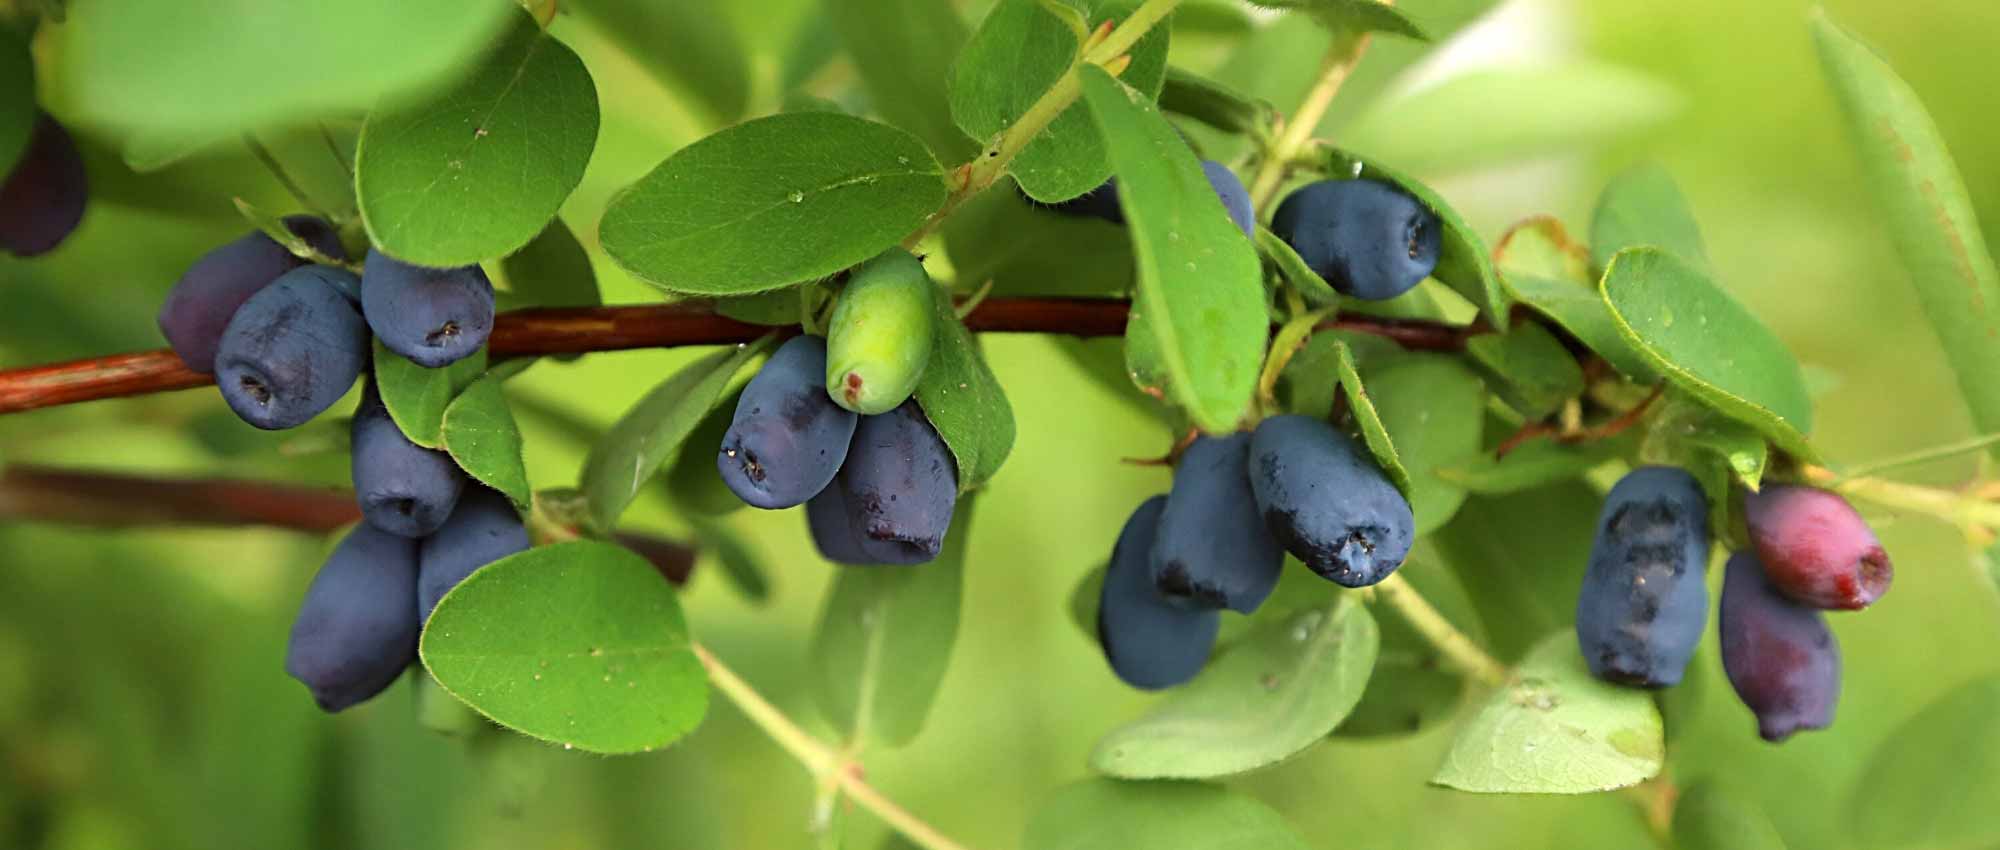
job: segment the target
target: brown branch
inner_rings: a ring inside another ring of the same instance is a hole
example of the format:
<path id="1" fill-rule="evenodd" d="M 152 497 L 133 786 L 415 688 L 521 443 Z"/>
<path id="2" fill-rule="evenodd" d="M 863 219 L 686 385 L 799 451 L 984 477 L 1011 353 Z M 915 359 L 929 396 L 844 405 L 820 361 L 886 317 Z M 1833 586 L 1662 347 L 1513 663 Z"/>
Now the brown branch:
<path id="1" fill-rule="evenodd" d="M 703 302 L 672 304 L 513 311 L 497 316 L 488 351 L 497 358 L 698 345 L 734 344 L 753 340 L 769 329 L 718 316 Z M 212 383 L 212 376 L 188 370 L 170 350 L 162 349 L 0 371 L 0 414 L 197 387 Z M 1082 337 L 1120 336 L 1124 333 L 1129 303 L 1116 299 L 1020 297 L 987 299 L 966 318 L 967 326 L 976 332 L 1061 334 Z M 1460 350 L 1471 329 L 1432 322 L 1352 316 L 1332 320 L 1320 329 L 1342 329 L 1385 337 L 1414 350 Z"/>
<path id="2" fill-rule="evenodd" d="M 0 474 L 0 522 L 24 520 L 103 528 L 180 527 L 267 527 L 316 534 L 332 532 L 362 519 L 351 490 L 228 478 L 161 477 L 14 464 Z M 616 541 L 646 558 L 671 582 L 682 585 L 691 573 L 697 552 L 683 543 L 640 533 L 618 532 Z"/>

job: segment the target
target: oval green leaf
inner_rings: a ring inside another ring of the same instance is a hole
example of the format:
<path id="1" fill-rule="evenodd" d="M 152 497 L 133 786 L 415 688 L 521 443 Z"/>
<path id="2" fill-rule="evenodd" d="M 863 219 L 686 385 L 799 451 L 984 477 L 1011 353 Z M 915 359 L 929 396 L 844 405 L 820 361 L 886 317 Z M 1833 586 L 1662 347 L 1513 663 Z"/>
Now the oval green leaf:
<path id="1" fill-rule="evenodd" d="M 1592 261 L 1597 269 L 1606 269 L 1617 253 L 1627 248 L 1651 245 L 1671 252 L 1698 268 L 1709 269 L 1704 242 L 1690 205 L 1670 173 L 1662 166 L 1649 164 L 1637 166 L 1613 178 L 1600 196 L 1594 213 L 1590 235 Z"/>
<path id="2" fill-rule="evenodd" d="M 1725 415 L 1751 425 L 1783 449 L 1809 461 L 1817 456 L 1804 437 L 1811 427 L 1811 403 L 1799 365 L 1775 334 L 1695 266 L 1662 248 L 1644 247 L 1621 250 L 1608 266 L 1600 290 L 1627 341 L 1671 383 Z"/>
<path id="3" fill-rule="evenodd" d="M 610 430 L 590 449 L 581 473 L 580 488 L 586 498 L 592 523 L 599 530 L 611 530 L 639 490 L 677 450 L 723 396 L 736 372 L 772 344 L 773 337 L 767 336 L 754 343 L 722 349 L 693 362 L 658 385 L 614 423 Z"/>
<path id="4" fill-rule="evenodd" d="M 1955 848 L 1988 847 L 2000 841 L 2000 820 L 1993 816 L 1992 800 L 2000 799 L 2000 726 L 1993 721 L 2000 713 L 2000 677 L 1989 676 L 1963 685 L 1918 712 L 1889 735 L 1870 758 L 1848 800 L 1853 846 L 1876 848 Z M 1939 774 L 1948 765 L 1948 777 Z"/>
<path id="5" fill-rule="evenodd" d="M 830 275 L 871 258 L 917 229 L 947 198 L 943 170 L 919 140 L 894 127 L 836 113 L 796 112 L 755 119 L 716 133 L 681 149 L 612 200 L 600 224 L 601 243 L 608 255 L 636 277 L 670 291 L 706 295 L 748 294 Z"/>
<path id="6" fill-rule="evenodd" d="M 1155 342 L 1169 397 L 1185 408 L 1196 425 L 1209 432 L 1235 431 L 1244 415 L 1255 388 L 1268 329 L 1259 264 L 1254 248 L 1230 220 L 1193 155 L 1149 99 L 1094 66 L 1083 69 L 1083 92 L 1120 178 L 1119 197 L 1140 275 L 1133 310 Z"/>
<path id="7" fill-rule="evenodd" d="M 443 448 L 442 427 L 447 407 L 464 389 L 486 371 L 488 355 L 483 347 L 470 356 L 444 367 L 435 369 L 423 367 L 386 348 L 378 338 L 373 341 L 373 369 L 376 389 L 390 415 L 411 442 L 427 448 L 438 449 Z"/>
<path id="8" fill-rule="evenodd" d="M 1352 595 L 1342 595 L 1332 608 L 1310 608 L 1264 623 L 1207 666 L 1194 681 L 1173 691 L 1141 717 L 1109 733 L 1097 743 L 1089 761 L 1093 769 L 1110 776 L 1133 779 L 1174 778 L 1196 779 L 1229 776 L 1274 764 L 1306 750 L 1332 732 L 1359 703 L 1376 661 L 1379 637 L 1374 619 Z"/>
<path id="9" fill-rule="evenodd" d="M 1568 402 L 1581 396 L 1585 388 L 1585 376 L 1576 359 L 1562 343 L 1542 325 L 1527 323 L 1501 333 L 1478 334 L 1468 339 L 1466 347 L 1468 359 L 1494 382 L 1495 394 L 1527 420 L 1539 421 L 1557 412 Z"/>
<path id="10" fill-rule="evenodd" d="M 1439 785 L 1476 793 L 1582 794 L 1606 791 L 1638 784 L 1659 774 L 1665 757 L 1661 716 L 1649 692 L 1606 684 L 1590 676 L 1571 632 L 1564 631 L 1548 636 L 1521 662 L 1514 681 L 1494 692 L 1480 711 L 1463 726 L 1433 781 Z"/>
<path id="11" fill-rule="evenodd" d="M 956 162 L 971 158 L 978 146 L 953 123 L 947 92 L 953 60 L 968 37 L 968 28 L 953 4 L 924 0 L 825 0 L 823 6 L 832 30 L 855 67 L 877 113 L 889 122 L 922 138 L 939 157 Z"/>
<path id="12" fill-rule="evenodd" d="M 1359 703 L 1334 732 L 1336 737 L 1365 737 L 1413 734 L 1453 718 L 1461 708 L 1469 683 L 1428 638 L 1424 637 L 1394 605 L 1374 608 L 1381 641 L 1374 668 Z M 1478 643 L 1483 637 L 1474 605 L 1459 581 L 1437 558 L 1424 556 L 1423 549 L 1396 571 L 1454 626 Z"/>
<path id="13" fill-rule="evenodd" d="M 748 48 L 731 12 L 735 0 L 561 0 L 560 9 L 586 20 L 669 90 L 705 112 L 713 124 L 728 124 L 743 115 L 752 93 L 750 58 L 756 53 Z"/>
<path id="14" fill-rule="evenodd" d="M 957 57 L 950 95 L 951 113 L 960 128 L 973 139 L 991 140 L 1016 121 L 1069 70 L 1079 48 L 1075 33 L 1043 3 L 1058 3 L 1078 11 L 1091 27 L 1126 18 L 1139 4 L 1134 0 L 1002 0 L 988 15 Z M 1094 189 L 1112 175 L 1115 161 L 1082 104 L 1073 105 L 1055 118 L 1012 162 L 1009 169 L 1027 195 L 1046 204 L 1071 199 Z M 1152 29 L 1131 49 L 1132 63 L 1119 77 L 1148 102 L 1158 97 L 1166 74 L 1169 27 L 1163 24 Z"/>
<path id="15" fill-rule="evenodd" d="M 820 617 L 810 649 L 817 701 L 829 720 L 852 737 L 897 746 L 908 743 L 921 731 L 949 663 L 958 630 L 964 569 L 973 513 L 973 498 L 960 499 L 941 554 L 931 563 L 908 566 L 882 565 L 839 568 Z"/>
<path id="16" fill-rule="evenodd" d="M 1427 539 L 1462 583 L 1485 627 L 1488 649 L 1505 662 L 1521 658 L 1538 639 L 1573 622 L 1581 580 L 1593 542 L 1602 496 L 1587 480 L 1572 478 L 1503 495 L 1470 496 L 1450 522 Z"/>
<path id="17" fill-rule="evenodd" d="M 1589 252 L 1572 241 L 1565 228 L 1554 218 L 1533 218 L 1518 225 L 1503 236 L 1495 250 L 1495 265 L 1510 296 L 1547 317 L 1627 377 L 1647 384 L 1658 380 L 1649 362 L 1624 338 L 1597 289 L 1597 278 L 1591 273 Z"/>
<path id="18" fill-rule="evenodd" d="M 1938 129 L 1913 90 L 1875 52 L 1835 24 L 1821 10 L 1811 24 L 1819 54 L 1858 146 L 1869 187 L 1926 314 L 1944 347 L 1974 421 L 1981 433 L 2000 430 L 2000 383 L 1992 379 L 1993 365 L 2000 362 L 2000 271 L 1986 243 L 1963 179 Z"/>
<path id="19" fill-rule="evenodd" d="M 1313 308 L 1336 307 L 1342 305 L 1341 296 L 1327 281 L 1311 269 L 1289 244 L 1267 228 L 1260 225 L 1256 231 L 1256 245 L 1263 258 L 1277 273 L 1279 278 L 1291 287 Z"/>
<path id="20" fill-rule="evenodd" d="M 1671 833 L 1675 850 L 1786 850 L 1785 843 L 1775 827 L 1749 794 L 1714 780 L 1704 780 L 1686 787 L 1674 802 Z"/>
<path id="21" fill-rule="evenodd" d="M 1502 287 L 1483 240 L 1438 194 L 1427 186 L 1378 160 L 1335 149 L 1328 149 L 1326 172 L 1340 179 L 1374 179 L 1397 185 L 1437 215 L 1442 230 L 1439 257 L 1432 277 L 1448 286 L 1479 308 L 1495 327 L 1508 327 L 1511 300 Z"/>
<path id="22" fill-rule="evenodd" d="M 446 595 L 429 619 L 420 644 L 423 663 L 445 689 L 496 722 L 534 737 L 591 752 L 614 754 L 648 751 L 671 744 L 699 724 L 707 705 L 706 677 L 691 648 L 689 633 L 673 589 L 645 559 L 621 547 L 596 541 L 577 541 L 532 549 L 484 566 Z"/>
<path id="23" fill-rule="evenodd" d="M 582 178 L 598 138 L 599 111 L 595 83 L 577 55 L 535 23 L 525 12 L 519 12 L 498 44 L 455 84 L 426 98 L 377 109 L 366 119 L 355 154 L 356 200 L 374 246 L 406 262 L 435 267 L 462 266 L 500 257 L 520 249 L 541 233 Z"/>
<path id="24" fill-rule="evenodd" d="M 1031 817 L 1022 846 L 1026 850 L 1232 850 L 1307 850 L 1308 846 L 1278 812 L 1254 798 L 1215 785 L 1168 781 L 1136 782 L 1094 778 L 1057 789 Z"/>
<path id="25" fill-rule="evenodd" d="M 587 252 L 569 227 L 559 218 L 550 221 L 541 233 L 520 250 L 506 257 L 500 265 L 507 290 L 525 304 L 538 307 L 586 307 L 602 305 L 602 296 Z"/>
<path id="26" fill-rule="evenodd" d="M 532 502 L 532 492 L 527 478 L 521 433 L 502 391 L 502 383 L 513 373 L 496 369 L 470 384 L 445 410 L 440 433 L 445 449 L 472 478 L 508 496 L 519 508 L 526 509 Z"/>
<path id="27" fill-rule="evenodd" d="M 1389 359 L 1364 375 L 1371 409 L 1409 483 L 1405 493 L 1411 502 L 1420 536 L 1441 527 L 1455 514 L 1467 494 L 1461 487 L 1435 474 L 1437 468 L 1467 456 L 1481 446 L 1486 392 L 1482 381 L 1457 358 L 1425 352 Z M 1353 405 L 1367 435 L 1371 432 L 1360 412 L 1362 405 Z"/>
<path id="28" fill-rule="evenodd" d="M 954 313 L 949 298 L 937 298 L 933 351 L 915 393 L 921 408 L 955 457 L 961 492 L 979 488 L 997 472 L 1010 453 L 1017 433 L 1013 412 L 1004 391 L 981 352 L 974 337 Z"/>

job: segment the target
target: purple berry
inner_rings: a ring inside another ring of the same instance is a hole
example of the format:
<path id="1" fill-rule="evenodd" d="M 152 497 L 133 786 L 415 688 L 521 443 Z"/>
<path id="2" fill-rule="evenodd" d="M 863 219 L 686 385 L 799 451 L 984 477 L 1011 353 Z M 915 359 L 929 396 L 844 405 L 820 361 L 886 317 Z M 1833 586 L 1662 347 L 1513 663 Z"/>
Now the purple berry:
<path id="1" fill-rule="evenodd" d="M 157 323 L 170 346 L 190 369 L 204 373 L 213 372 L 219 338 L 238 308 L 258 292 L 282 275 L 307 263 L 261 232 L 252 232 L 206 253 L 184 273 L 169 292 L 159 312 Z M 332 259 L 345 259 L 337 234 L 323 219 L 302 215 L 284 218 L 286 228 Z"/>
<path id="2" fill-rule="evenodd" d="M 1784 596 L 1768 580 L 1766 567 L 1750 552 L 1738 552 L 1728 560 L 1719 613 L 1720 642 L 1724 671 L 1741 700 L 1757 717 L 1760 735 L 1767 741 L 1780 742 L 1799 730 L 1822 729 L 1831 724 L 1840 688 L 1840 661 L 1838 647 L 1820 611 L 1797 604 Z"/>
<path id="3" fill-rule="evenodd" d="M 1774 485 L 1744 496 L 1745 516 L 1751 541 L 1774 587 L 1800 604 L 1827 610 L 1859 610 L 1872 604 L 1886 592 L 1893 577 L 1893 565 L 1871 529 L 1847 501 L 1831 491 L 1796 485 Z"/>
<path id="4" fill-rule="evenodd" d="M 40 114 L 25 150 L 0 184 L 0 250 L 21 257 L 33 257 L 53 250 L 76 229 L 84 213 L 88 191 L 87 177 L 80 154 L 67 130 L 45 113 Z"/>

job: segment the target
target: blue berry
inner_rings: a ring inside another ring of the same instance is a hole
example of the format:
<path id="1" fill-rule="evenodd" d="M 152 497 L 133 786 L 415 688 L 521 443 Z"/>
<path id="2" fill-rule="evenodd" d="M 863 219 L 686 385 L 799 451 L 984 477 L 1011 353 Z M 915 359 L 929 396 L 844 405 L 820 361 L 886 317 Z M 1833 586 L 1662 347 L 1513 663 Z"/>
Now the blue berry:
<path id="1" fill-rule="evenodd" d="M 1340 292 L 1364 300 L 1387 300 L 1407 292 L 1436 269 L 1441 242 L 1441 227 L 1435 214 L 1401 189 L 1379 181 L 1359 179 L 1321 181 L 1297 189 L 1281 203 L 1272 221 L 1272 231 L 1292 247 L 1310 268 Z"/>

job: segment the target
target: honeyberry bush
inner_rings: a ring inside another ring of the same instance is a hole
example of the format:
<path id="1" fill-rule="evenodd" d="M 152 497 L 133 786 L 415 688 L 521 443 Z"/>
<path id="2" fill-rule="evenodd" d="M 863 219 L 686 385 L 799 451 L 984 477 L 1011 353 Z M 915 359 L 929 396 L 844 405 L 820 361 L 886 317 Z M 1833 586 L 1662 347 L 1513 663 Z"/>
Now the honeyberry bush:
<path id="1" fill-rule="evenodd" d="M 367 249 L 433 267 L 485 263 L 505 309 L 744 294 L 716 309 L 750 322 L 823 331 L 848 269 L 907 239 L 958 305 L 1027 295 L 1133 296 L 1140 319 L 1126 341 L 964 335 L 946 312 L 917 393 L 968 490 L 939 560 L 916 567 L 832 567 L 815 554 L 797 511 L 717 513 L 710 416 L 773 346 L 414 366 L 377 345 L 372 378 L 399 429 L 522 506 L 541 546 L 482 572 L 444 602 L 420 671 L 333 720 L 283 675 L 285 632 L 331 539 L 192 529 L 110 536 L 29 522 L 9 526 L 5 826 L 22 846 L 856 845 L 979 846 L 1984 846 L 1994 842 L 1992 737 L 1990 509 L 1975 462 L 1995 425 L 1983 376 L 1994 274 L 1976 214 L 1991 211 L 1991 128 L 1970 105 L 1989 9 L 1769 8 L 1679 11 L 1477 3 L 1171 4 L 1139 4 L 568 4 L 462 10 L 424 4 L 300 5 L 286 17 L 191 15 L 131 2 L 10 7 L 33 52 L 10 54 L 10 122 L 44 109 L 75 136 L 90 189 L 83 225 L 50 254 L 8 262 L 7 362 L 23 364 L 158 346 L 151 319 L 170 282 L 198 256 L 284 214 L 331 212 L 355 260 Z M 1336 415 L 1410 500 L 1422 541 L 1392 583 L 1344 592 L 1295 565 L 1254 616 L 1227 614 L 1204 676 L 1155 698 L 1119 686 L 1096 645 L 1093 578 L 1131 508 L 1169 483 L 1147 460 L 1171 454 L 1192 427 L 1224 432 L 1278 410 Z M 1828 615 L 1845 663 L 1835 724 L 1769 747 L 1722 677 L 1714 636 L 1724 550 L 1748 542 L 1732 491 L 1790 480 L 1843 488 L 1901 565 L 1894 591 L 1866 613 Z M 130 493 L 56 503 L 28 464 L 346 485 L 351 396 L 292 432 L 252 432 L 209 390 L 6 417 L 11 512 L 90 526 L 148 521 Z M 1714 507 L 1704 636 L 1682 684 L 1659 693 L 1610 688 L 1586 677 L 1571 620 L 1604 490 L 1637 462 L 1687 467 Z M 1269 235 L 1245 241 L 1208 197 L 1194 150 L 1241 175 L 1267 222 L 1278 201 L 1271 152 L 1297 159 L 1283 189 L 1323 176 L 1382 178 L 1424 201 L 1445 228 L 1435 281 L 1376 306 L 1337 297 Z M 701 560 L 678 594 L 635 554 L 585 541 L 616 529 L 692 542 Z M 1357 329 L 1379 313 L 1467 330 L 1462 351 L 1413 353 Z M 1117 172 L 1124 227 L 1030 208 L 1085 192 Z M 1168 20 L 1064 76 L 1097 21 L 1130 22 L 1175 6 Z M 1081 99 L 1023 149 L 1006 132 L 1049 91 Z M 1499 69 L 1420 62 L 1478 54 L 1480 43 L 1535 46 Z M 1316 134 L 1296 130 L 1316 82 L 1343 80 Z M 1266 346 L 1295 354 L 1262 395 Z"/>

